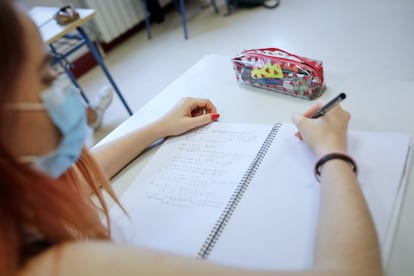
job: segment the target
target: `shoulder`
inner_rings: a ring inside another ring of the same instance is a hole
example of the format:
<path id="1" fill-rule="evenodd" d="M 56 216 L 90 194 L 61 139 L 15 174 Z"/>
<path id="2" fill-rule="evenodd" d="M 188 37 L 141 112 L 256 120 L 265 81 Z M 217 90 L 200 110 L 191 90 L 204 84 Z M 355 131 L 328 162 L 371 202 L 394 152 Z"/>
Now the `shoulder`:
<path id="1" fill-rule="evenodd" d="M 159 275 L 163 274 L 169 270 L 159 266 L 159 261 L 166 263 L 166 267 L 175 264 L 174 257 L 160 252 L 151 251 L 139 248 L 115 244 L 109 241 L 92 241 L 87 241 L 67 242 L 54 246 L 30 259 L 20 271 L 19 276 L 43 276 L 47 275 L 66 276 L 75 275 L 80 276 L 101 275 L 99 276 L 114 275 L 137 275 L 142 274 Z M 184 267 L 188 265 L 183 261 Z M 162 271 L 164 269 L 164 273 L 158 273 Z M 190 259 L 184 258 L 188 261 Z"/>
<path id="2" fill-rule="evenodd" d="M 54 275 L 58 276 L 75 275 L 88 275 L 84 273 L 88 271 L 88 266 L 92 266 L 101 259 L 98 253 L 103 248 L 109 251 L 111 243 L 109 242 L 82 242 L 67 242 L 56 245 L 29 259 L 21 269 L 18 275 L 21 276 L 35 276 Z"/>

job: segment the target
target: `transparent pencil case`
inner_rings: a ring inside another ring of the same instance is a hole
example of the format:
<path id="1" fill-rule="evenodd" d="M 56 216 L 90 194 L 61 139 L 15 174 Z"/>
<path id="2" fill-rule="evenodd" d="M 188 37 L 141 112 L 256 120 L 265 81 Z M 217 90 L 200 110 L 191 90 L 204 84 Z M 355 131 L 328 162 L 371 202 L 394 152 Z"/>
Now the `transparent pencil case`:
<path id="1" fill-rule="evenodd" d="M 315 99 L 322 95 L 325 89 L 323 69 L 323 65 L 321 61 L 292 54 L 283 50 L 276 48 L 262 48 L 256 49 L 246 50 L 232 58 L 233 66 L 236 76 L 237 81 L 240 83 L 273 91 L 284 94 L 309 100 Z"/>

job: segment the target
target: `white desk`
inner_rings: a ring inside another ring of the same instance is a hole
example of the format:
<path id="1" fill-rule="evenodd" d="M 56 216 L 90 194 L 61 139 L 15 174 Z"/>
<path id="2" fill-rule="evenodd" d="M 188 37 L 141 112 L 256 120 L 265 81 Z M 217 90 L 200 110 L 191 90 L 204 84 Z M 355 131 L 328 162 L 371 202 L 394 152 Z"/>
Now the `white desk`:
<path id="1" fill-rule="evenodd" d="M 213 55 L 204 58 L 175 81 L 100 142 L 104 143 L 145 124 L 149 123 L 168 110 L 181 98 L 187 96 L 209 98 L 216 105 L 221 116 L 219 121 L 236 122 L 261 123 L 291 122 L 291 114 L 295 112 L 303 112 L 315 103 L 309 101 L 254 88 L 239 85 L 236 81 L 229 57 Z M 328 71 L 325 75 L 328 89 L 321 98 L 330 99 L 340 91 L 345 91 L 348 97 L 341 105 L 352 113 L 350 128 L 355 130 L 388 131 L 404 132 L 414 136 L 414 123 L 409 119 L 414 101 L 414 83 L 407 82 L 373 79 L 358 77 L 342 76 Z M 409 166 L 408 181 L 400 217 L 395 234 L 395 242 L 387 268 L 387 275 L 414 275 L 414 264 L 412 260 L 414 253 L 413 223 L 414 211 L 414 174 Z M 121 195 L 150 158 L 155 151 L 155 147 L 140 156 L 125 169 L 114 179 L 113 184 L 117 194 Z"/>
<path id="2" fill-rule="evenodd" d="M 43 39 L 47 44 L 51 44 L 60 38 L 73 31 L 77 28 L 85 24 L 91 20 L 96 14 L 94 10 L 90 9 L 76 9 L 79 14 L 79 19 L 67 25 L 63 26 L 57 24 L 53 18 L 54 14 L 56 13 L 59 8 L 49 7 L 33 7 L 29 12 L 29 14 L 35 22 L 39 29 L 41 33 Z"/>

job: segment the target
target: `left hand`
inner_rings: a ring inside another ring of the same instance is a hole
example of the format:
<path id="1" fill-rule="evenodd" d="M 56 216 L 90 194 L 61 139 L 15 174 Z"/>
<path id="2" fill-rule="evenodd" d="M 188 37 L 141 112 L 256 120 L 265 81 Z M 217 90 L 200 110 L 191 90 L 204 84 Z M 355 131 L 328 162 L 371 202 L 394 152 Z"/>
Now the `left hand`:
<path id="1" fill-rule="evenodd" d="M 217 112 L 216 108 L 209 99 L 204 99 L 187 97 L 182 99 L 168 112 L 157 121 L 162 129 L 165 137 L 170 136 L 178 135 L 197 127 L 207 124 L 218 119 L 219 115 Z"/>

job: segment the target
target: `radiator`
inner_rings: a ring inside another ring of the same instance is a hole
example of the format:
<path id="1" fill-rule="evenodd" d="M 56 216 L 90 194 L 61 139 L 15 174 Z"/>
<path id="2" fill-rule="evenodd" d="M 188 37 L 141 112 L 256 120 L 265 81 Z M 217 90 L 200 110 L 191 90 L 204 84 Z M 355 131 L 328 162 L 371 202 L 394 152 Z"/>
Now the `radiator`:
<path id="1" fill-rule="evenodd" d="M 142 0 L 84 0 L 84 1 L 88 8 L 92 8 L 96 11 L 96 15 L 94 19 L 95 24 L 100 36 L 100 40 L 107 43 L 118 37 L 144 19 L 144 13 Z"/>

